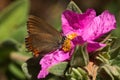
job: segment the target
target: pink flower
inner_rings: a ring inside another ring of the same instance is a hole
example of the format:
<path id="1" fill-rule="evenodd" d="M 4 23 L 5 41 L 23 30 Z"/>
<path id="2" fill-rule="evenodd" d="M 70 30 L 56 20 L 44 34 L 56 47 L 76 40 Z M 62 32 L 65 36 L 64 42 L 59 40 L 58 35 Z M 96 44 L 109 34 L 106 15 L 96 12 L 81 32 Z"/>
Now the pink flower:
<path id="1" fill-rule="evenodd" d="M 70 60 L 72 54 L 76 45 L 80 44 L 84 44 L 86 42 L 88 43 L 87 48 L 89 52 L 95 51 L 97 49 L 106 45 L 104 44 L 102 44 L 95 41 L 97 39 L 106 33 L 116 28 L 116 22 L 114 16 L 107 11 L 104 11 L 101 15 L 97 16 L 95 11 L 91 9 L 88 9 L 85 13 L 81 14 L 80 14 L 67 10 L 62 14 L 62 24 L 63 36 L 66 36 L 66 40 L 65 38 L 64 43 L 62 46 L 62 48 L 56 50 L 56 51 L 46 54 L 40 61 L 41 69 L 38 75 L 38 79 L 40 78 L 44 78 L 49 74 L 48 69 L 52 66 L 60 62 L 67 61 L 65 60 Z"/>
<path id="2" fill-rule="evenodd" d="M 106 33 L 107 33 L 116 28 L 116 21 L 114 15 L 110 14 L 108 10 L 107 12 L 107 10 L 102 13 L 101 15 L 97 16 L 96 17 L 96 12 L 92 9 L 88 9 L 85 13 L 81 14 L 80 14 L 67 10 L 62 14 L 62 29 L 64 34 L 66 35 L 72 33 L 76 33 L 78 35 L 74 40 L 73 42 L 75 42 L 75 44 L 81 44 L 85 42 L 89 43 L 88 44 L 87 49 L 88 47 L 88 52 L 90 52 L 94 51 L 99 48 L 102 47 L 106 46 L 104 45 L 106 44 L 102 44 L 95 41 L 95 40 L 99 38 Z"/>

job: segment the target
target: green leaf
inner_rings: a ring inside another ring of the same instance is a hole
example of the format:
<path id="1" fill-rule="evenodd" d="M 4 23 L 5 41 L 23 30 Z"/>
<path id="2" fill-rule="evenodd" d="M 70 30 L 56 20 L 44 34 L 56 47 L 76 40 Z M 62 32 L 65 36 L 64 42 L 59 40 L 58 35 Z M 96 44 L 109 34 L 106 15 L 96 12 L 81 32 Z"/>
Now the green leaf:
<path id="1" fill-rule="evenodd" d="M 110 55 L 106 52 L 104 53 L 99 54 L 96 58 L 97 61 L 99 61 L 99 64 L 97 65 L 106 64 L 110 64 L 108 57 Z"/>
<path id="2" fill-rule="evenodd" d="M 66 69 L 68 65 L 68 62 L 62 62 L 60 63 L 59 63 L 55 65 L 50 67 L 48 71 L 50 71 L 48 72 L 57 76 L 63 76 Z"/>
<path id="3" fill-rule="evenodd" d="M 0 40 L 1 42 L 9 38 L 11 34 L 13 34 L 16 28 L 26 23 L 28 12 L 29 5 L 29 1 L 27 0 L 17 0 L 15 1 L 8 6 L 5 10 L 0 13 Z"/>
<path id="4" fill-rule="evenodd" d="M 25 79 L 25 76 L 21 70 L 22 69 L 20 69 L 14 64 L 10 64 L 9 67 L 10 72 L 16 76 L 17 78 L 21 79 Z"/>
<path id="5" fill-rule="evenodd" d="M 120 38 L 119 38 L 115 40 L 111 47 L 111 55 L 110 53 L 111 58 L 110 61 L 111 65 L 115 65 L 120 66 L 120 43 L 119 45 L 120 41 Z"/>
<path id="6" fill-rule="evenodd" d="M 86 49 L 86 46 L 80 46 L 72 56 L 70 63 L 71 66 L 74 67 L 79 67 L 79 66 L 83 67 L 87 65 L 89 61 L 89 57 Z"/>
<path id="7" fill-rule="evenodd" d="M 97 65 L 110 64 L 109 59 L 111 58 L 110 53 L 110 45 L 107 45 L 107 46 L 102 49 L 102 50 L 97 53 L 98 55 L 96 57 L 96 61 Z"/>
<path id="8" fill-rule="evenodd" d="M 120 38 L 114 38 L 112 39 L 113 41 L 112 42 L 111 49 L 114 49 L 120 47 Z"/>
<path id="9" fill-rule="evenodd" d="M 101 65 L 105 64 L 114 65 L 120 66 L 120 45 L 118 45 L 120 40 L 116 38 L 117 39 L 113 38 L 115 39 L 111 42 L 112 43 L 106 46 L 106 47 L 101 50 L 100 54 L 98 54 L 97 58 L 96 56 L 97 62 L 98 64 L 99 62 L 99 65 L 103 64 Z"/>
<path id="10" fill-rule="evenodd" d="M 98 69 L 98 73 L 100 74 L 98 74 L 102 79 L 107 80 L 120 80 L 120 67 L 116 66 L 112 66 L 107 64 L 102 66 Z"/>
<path id="11" fill-rule="evenodd" d="M 68 80 L 88 80 L 88 76 L 86 71 L 79 67 L 75 68 L 71 68 L 70 71 L 71 72 L 66 72 L 66 74 L 65 74 Z"/>
<path id="12" fill-rule="evenodd" d="M 102 79 L 109 80 L 114 80 L 114 79 L 111 73 L 110 72 L 110 71 L 103 67 L 100 68 L 98 73 L 100 74 L 98 74 Z"/>
<path id="13" fill-rule="evenodd" d="M 11 36 L 11 38 L 15 40 L 19 43 L 23 44 L 25 42 L 25 38 L 27 33 L 26 25 L 22 25 L 24 26 L 20 27 L 16 30 L 14 32 Z"/>
<path id="14" fill-rule="evenodd" d="M 117 48 L 111 49 L 111 55 L 110 53 L 111 59 L 115 59 L 119 54 L 120 56 L 120 47 L 115 47 Z"/>
<path id="15" fill-rule="evenodd" d="M 82 74 L 83 78 L 83 80 L 88 80 L 88 77 L 87 72 L 84 72 L 86 71 L 79 67 L 76 69 Z"/>
<path id="16" fill-rule="evenodd" d="M 82 80 L 83 76 L 82 75 L 77 69 L 73 68 L 72 69 L 72 74 L 71 74 L 73 78 L 78 80 Z"/>
<path id="17" fill-rule="evenodd" d="M 120 51 L 118 55 L 116 56 L 118 57 L 113 58 L 115 59 L 110 60 L 111 64 L 112 65 L 116 65 L 120 67 Z"/>
<path id="18" fill-rule="evenodd" d="M 70 1 L 70 2 L 67 7 L 67 10 L 70 10 L 78 13 L 82 13 L 82 12 L 79 8 L 75 3 L 74 1 Z"/>

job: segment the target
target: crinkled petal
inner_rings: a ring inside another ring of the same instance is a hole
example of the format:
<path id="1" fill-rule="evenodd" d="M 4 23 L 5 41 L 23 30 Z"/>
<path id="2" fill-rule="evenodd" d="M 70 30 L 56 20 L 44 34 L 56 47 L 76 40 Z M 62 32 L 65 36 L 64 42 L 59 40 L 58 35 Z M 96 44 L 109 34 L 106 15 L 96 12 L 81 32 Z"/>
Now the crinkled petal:
<path id="1" fill-rule="evenodd" d="M 106 44 L 98 43 L 99 42 L 88 41 L 88 43 L 87 48 L 88 52 L 92 52 L 97 50 L 98 49 L 106 46 Z"/>
<path id="2" fill-rule="evenodd" d="M 94 9 L 86 9 L 88 10 L 84 13 L 79 15 L 79 19 L 80 29 L 82 29 L 86 28 L 86 25 L 90 23 L 96 16 L 96 13 Z"/>
<path id="3" fill-rule="evenodd" d="M 47 69 L 52 66 L 58 63 L 69 59 L 70 57 L 70 53 L 69 52 L 65 53 L 65 52 L 61 50 L 57 50 L 52 53 L 46 55 L 42 58 L 40 62 L 41 68 L 41 69 L 38 75 L 38 79 L 41 78 L 45 78 L 48 74 L 48 70 Z"/>
<path id="4" fill-rule="evenodd" d="M 80 29 L 86 27 L 86 23 L 87 25 L 96 15 L 95 11 L 92 9 L 88 9 L 85 13 L 81 14 L 80 14 L 67 10 L 62 14 L 62 28 L 63 32 L 65 35 L 70 33 L 73 32 L 77 32 L 78 29 L 80 32 Z"/>
<path id="5" fill-rule="evenodd" d="M 116 28 L 116 21 L 114 15 L 110 14 L 107 10 L 105 11 L 100 15 L 96 17 L 89 23 L 85 29 L 83 29 L 82 38 L 83 36 L 84 40 L 94 40 L 100 37 L 106 33 Z"/>
<path id="6" fill-rule="evenodd" d="M 74 28 L 77 29 L 79 26 L 78 22 L 79 18 L 79 14 L 76 13 L 68 10 L 66 10 L 62 15 L 62 29 L 64 34 L 67 34 L 68 32 L 71 33 L 69 32 L 74 31 Z M 75 27 L 76 27 L 77 28 L 75 28 Z"/>

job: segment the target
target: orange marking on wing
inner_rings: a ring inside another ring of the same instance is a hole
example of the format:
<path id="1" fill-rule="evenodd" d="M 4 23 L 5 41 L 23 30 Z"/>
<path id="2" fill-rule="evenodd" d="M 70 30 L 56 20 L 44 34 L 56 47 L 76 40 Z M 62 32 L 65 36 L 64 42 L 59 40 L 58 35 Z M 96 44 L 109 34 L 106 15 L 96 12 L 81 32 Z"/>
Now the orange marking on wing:
<path id="1" fill-rule="evenodd" d="M 25 39 L 26 44 L 26 48 L 30 51 L 34 53 L 32 54 L 37 57 L 39 56 L 39 51 L 33 47 L 33 45 L 31 43 L 32 39 L 31 41 L 31 37 L 30 39 L 29 37 Z"/>
<path id="2" fill-rule="evenodd" d="M 39 53 L 40 52 L 36 49 L 34 49 L 33 52 L 34 52 L 34 56 L 38 57 Z"/>

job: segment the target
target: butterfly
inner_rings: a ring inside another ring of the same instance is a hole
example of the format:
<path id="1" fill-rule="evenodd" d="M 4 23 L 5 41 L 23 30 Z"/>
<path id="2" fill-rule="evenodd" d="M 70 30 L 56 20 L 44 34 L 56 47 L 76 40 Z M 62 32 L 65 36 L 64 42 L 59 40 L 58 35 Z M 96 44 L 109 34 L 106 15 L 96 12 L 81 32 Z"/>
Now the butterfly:
<path id="1" fill-rule="evenodd" d="M 58 49 L 63 42 L 64 41 L 64 37 L 60 34 L 60 32 L 55 29 L 55 28 L 48 24 L 44 21 L 38 17 L 32 15 L 30 16 L 29 17 L 27 23 L 28 36 L 29 37 L 25 38 L 26 47 L 28 50 L 29 51 L 33 52 L 34 57 L 35 56 L 38 56 L 39 54 L 41 55 L 45 55 L 47 53 L 55 50 Z"/>

